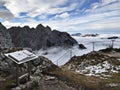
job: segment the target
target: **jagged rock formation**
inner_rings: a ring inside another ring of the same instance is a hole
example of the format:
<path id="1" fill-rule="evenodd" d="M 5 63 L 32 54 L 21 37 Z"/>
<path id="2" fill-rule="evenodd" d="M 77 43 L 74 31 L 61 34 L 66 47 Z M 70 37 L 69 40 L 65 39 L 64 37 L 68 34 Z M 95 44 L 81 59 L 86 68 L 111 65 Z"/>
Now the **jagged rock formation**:
<path id="1" fill-rule="evenodd" d="M 5 27 L 0 23 L 0 48 L 9 48 L 13 46 L 10 35 L 9 34 L 9 33 Z"/>
<path id="2" fill-rule="evenodd" d="M 30 28 L 27 26 L 22 27 L 24 28 L 20 27 L 13 27 L 9 29 L 9 32 L 12 38 L 12 41 L 16 47 L 27 47 L 31 48 L 35 50 L 37 49 L 37 50 L 42 48 L 45 49 L 49 47 L 56 46 L 74 46 L 72 45 L 77 44 L 76 40 L 73 39 L 68 33 L 64 32 L 60 32 L 56 30 L 53 30 L 53 32 L 49 26 L 45 27 L 43 25 L 39 24 L 36 28 Z"/>

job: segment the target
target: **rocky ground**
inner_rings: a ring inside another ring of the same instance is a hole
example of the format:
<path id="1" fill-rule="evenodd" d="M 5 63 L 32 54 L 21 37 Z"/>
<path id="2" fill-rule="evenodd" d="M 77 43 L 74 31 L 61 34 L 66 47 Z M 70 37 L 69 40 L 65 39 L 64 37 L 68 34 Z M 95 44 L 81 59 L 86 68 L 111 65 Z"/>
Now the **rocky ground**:
<path id="1" fill-rule="evenodd" d="M 70 61 L 64 65 L 60 67 L 59 67 L 55 65 L 49 60 L 46 58 L 41 56 L 37 59 L 33 61 L 32 62 L 32 73 L 29 81 L 27 77 L 26 77 L 20 80 L 20 86 L 16 86 L 15 79 L 15 64 L 8 59 L 3 56 L 1 52 L 0 57 L 0 90 L 120 90 L 120 61 L 118 57 L 110 57 L 110 52 L 118 52 L 116 53 L 120 52 L 118 51 L 113 50 L 109 52 L 109 55 L 107 55 L 106 50 L 101 50 L 103 51 L 93 52 L 89 53 L 82 56 L 76 56 L 72 57 Z M 21 65 L 21 69 L 20 71 L 21 73 L 25 73 L 27 69 L 27 68 L 26 64 L 22 64 L 24 65 Z"/>
<path id="2" fill-rule="evenodd" d="M 58 66 L 54 65 L 51 61 L 46 58 L 41 56 L 37 59 L 33 61 L 32 62 L 32 73 L 30 77 L 30 79 L 29 81 L 27 77 L 22 78 L 20 81 L 20 86 L 16 86 L 16 80 L 15 78 L 16 72 L 15 73 L 16 68 L 15 63 L 11 61 L 5 57 L 4 58 L 3 51 L 4 53 L 6 52 L 10 52 L 15 50 L 3 50 L 1 54 L 0 55 L 0 90 L 76 90 L 76 89 L 72 87 L 67 85 L 64 81 L 59 80 L 56 76 L 48 74 L 50 73 L 48 72 L 57 71 L 61 71 L 61 70 Z M 26 63 L 22 65 L 20 65 L 20 71 L 19 69 L 20 74 L 22 74 L 26 72 L 27 72 L 27 65 Z"/>
<path id="3" fill-rule="evenodd" d="M 103 87 L 103 89 L 108 90 L 119 90 L 120 88 L 120 76 L 119 78 L 120 72 L 120 49 L 112 49 L 109 48 L 95 52 L 91 52 L 87 54 L 85 54 L 81 56 L 75 56 L 71 58 L 69 62 L 68 62 L 63 66 L 66 67 L 68 69 L 73 71 L 78 74 L 83 75 L 90 77 L 96 77 L 100 79 L 101 80 L 99 85 L 97 86 L 100 88 L 102 87 L 99 87 L 100 83 Z M 97 83 L 97 78 L 96 81 Z"/>
<path id="4" fill-rule="evenodd" d="M 92 76 L 90 75 L 97 76 L 101 76 L 102 78 L 102 75 L 107 77 L 107 75 L 109 75 L 111 73 L 119 73 L 120 71 L 120 62 L 119 58 L 115 57 L 111 57 L 106 54 L 104 54 L 101 52 L 93 52 L 86 54 L 82 56 L 75 56 L 71 58 L 71 59 L 66 65 L 69 69 L 74 70 L 74 71 L 79 73 L 82 74 L 88 75 Z"/>

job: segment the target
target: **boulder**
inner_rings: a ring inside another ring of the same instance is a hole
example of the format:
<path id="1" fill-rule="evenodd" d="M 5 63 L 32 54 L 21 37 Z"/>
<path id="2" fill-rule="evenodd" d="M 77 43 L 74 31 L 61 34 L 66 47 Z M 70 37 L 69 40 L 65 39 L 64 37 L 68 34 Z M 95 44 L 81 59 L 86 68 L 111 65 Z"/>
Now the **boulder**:
<path id="1" fill-rule="evenodd" d="M 34 68 L 34 74 L 39 75 L 39 73 L 47 73 L 48 71 L 59 70 L 60 70 L 60 68 L 54 64 L 51 62 L 53 61 L 51 61 L 46 58 L 42 56 L 39 56 L 39 58 L 35 60 L 32 61 L 32 64 Z"/>
<path id="2" fill-rule="evenodd" d="M 79 49 L 87 49 L 83 44 L 79 44 Z"/>

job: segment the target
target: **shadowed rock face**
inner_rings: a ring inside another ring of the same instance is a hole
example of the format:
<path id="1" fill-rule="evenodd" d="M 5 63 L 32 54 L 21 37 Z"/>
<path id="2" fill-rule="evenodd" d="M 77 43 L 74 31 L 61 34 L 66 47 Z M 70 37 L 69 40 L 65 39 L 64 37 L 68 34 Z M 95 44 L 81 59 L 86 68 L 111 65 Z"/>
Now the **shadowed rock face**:
<path id="1" fill-rule="evenodd" d="M 45 27 L 43 25 L 39 24 L 36 28 L 30 28 L 27 26 L 22 27 L 24 28 L 18 27 L 13 27 L 9 29 L 9 32 L 12 38 L 12 42 L 14 43 L 15 47 L 27 47 L 31 48 L 35 50 L 41 49 L 41 48 L 45 49 L 49 47 L 56 46 L 65 46 L 63 47 L 74 46 L 72 45 L 77 44 L 76 40 L 73 39 L 68 33 L 64 32 L 60 32 L 56 30 L 51 31 L 51 28 L 49 26 Z"/>
<path id="2" fill-rule="evenodd" d="M 79 44 L 79 49 L 87 49 L 83 44 Z"/>
<path id="3" fill-rule="evenodd" d="M 8 31 L 7 30 L 0 22 L 0 48 L 9 48 L 13 46 L 12 43 L 11 38 Z"/>

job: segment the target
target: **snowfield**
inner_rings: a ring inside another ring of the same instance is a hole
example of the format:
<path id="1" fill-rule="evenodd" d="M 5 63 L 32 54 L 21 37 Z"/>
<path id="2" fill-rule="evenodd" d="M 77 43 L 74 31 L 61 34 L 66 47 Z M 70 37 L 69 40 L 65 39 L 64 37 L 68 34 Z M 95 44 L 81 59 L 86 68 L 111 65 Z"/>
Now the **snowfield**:
<path id="1" fill-rule="evenodd" d="M 97 51 L 101 49 L 104 49 L 111 46 L 112 44 L 112 40 L 106 38 L 116 36 L 120 37 L 120 34 L 100 34 L 102 35 L 98 35 L 97 37 L 88 37 L 76 36 L 72 36 L 79 44 L 83 44 L 87 49 L 79 49 L 78 46 L 74 46 L 71 48 L 67 48 L 69 49 L 65 48 L 57 47 L 51 48 L 45 51 L 41 50 L 37 51 L 34 52 L 38 55 L 39 55 L 47 57 L 49 59 L 55 64 L 60 66 L 66 64 L 64 63 L 68 62 L 71 57 L 75 55 L 78 56 L 82 56 L 80 55 L 86 54 L 92 51 L 93 51 L 93 41 L 94 43 L 94 50 Z M 114 48 L 120 48 L 120 38 L 119 38 L 115 40 L 114 43 Z M 92 69 L 94 67 L 87 67 Z"/>

